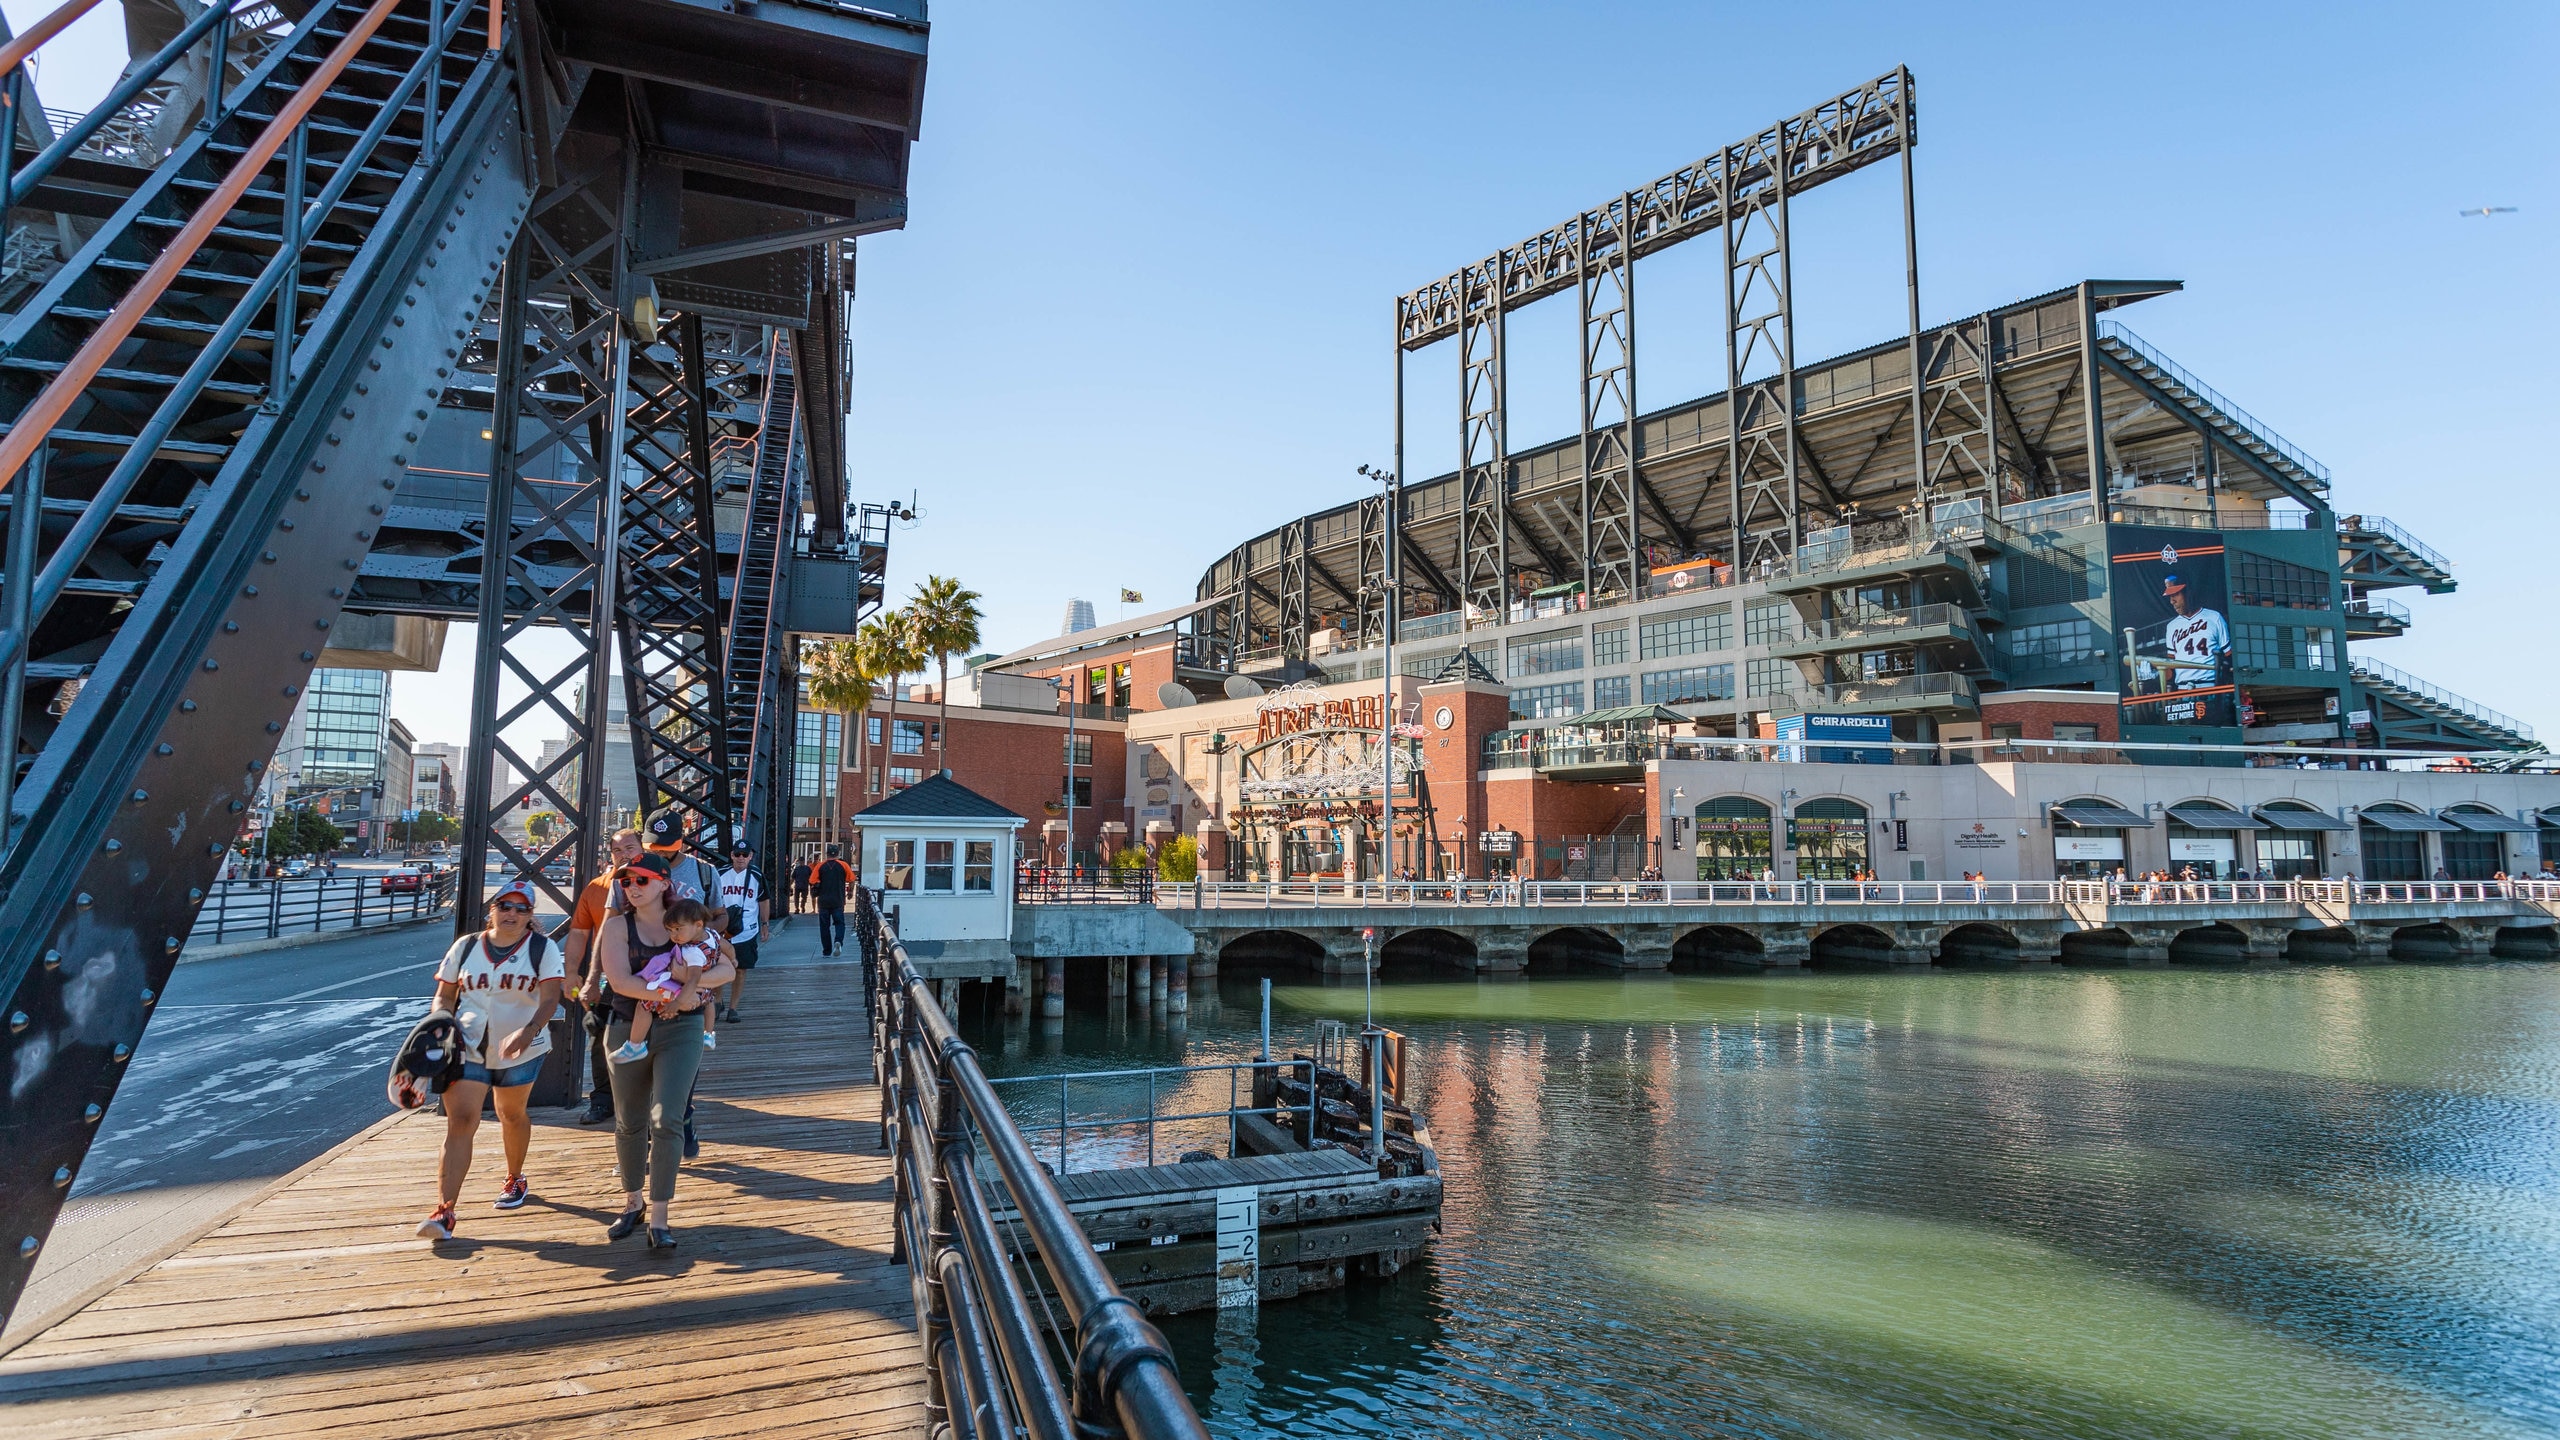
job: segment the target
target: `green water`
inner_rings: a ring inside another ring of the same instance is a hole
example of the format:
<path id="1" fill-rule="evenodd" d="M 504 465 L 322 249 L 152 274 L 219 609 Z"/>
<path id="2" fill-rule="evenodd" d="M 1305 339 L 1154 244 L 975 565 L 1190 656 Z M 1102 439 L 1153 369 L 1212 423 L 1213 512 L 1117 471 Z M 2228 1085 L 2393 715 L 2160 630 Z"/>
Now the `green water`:
<path id="1" fill-rule="evenodd" d="M 1167 1322 L 1196 1401 L 1216 1434 L 1870 1436 L 2487 1436 L 2560 1434 L 2560 1039 L 2560 966 L 2485 965 L 2280 970 L 1390 981 L 1375 996 L 1379 1018 L 1415 1037 L 1409 1093 L 1431 1124 L 1446 1174 L 1445 1229 L 1426 1262 L 1393 1280 L 1237 1315 Z M 1253 1047 L 1255 975 L 1231 971 L 1185 1022 L 1075 994 L 1065 1026 L 989 1024 L 979 1039 L 999 1073 L 1246 1057 Z M 1318 1017 L 1360 1019 L 1363 993 L 1284 977 L 1276 985 L 1278 1031 L 1301 1045 Z M 1078 1146 L 1072 1164 L 1141 1157 L 1123 1135 Z"/>

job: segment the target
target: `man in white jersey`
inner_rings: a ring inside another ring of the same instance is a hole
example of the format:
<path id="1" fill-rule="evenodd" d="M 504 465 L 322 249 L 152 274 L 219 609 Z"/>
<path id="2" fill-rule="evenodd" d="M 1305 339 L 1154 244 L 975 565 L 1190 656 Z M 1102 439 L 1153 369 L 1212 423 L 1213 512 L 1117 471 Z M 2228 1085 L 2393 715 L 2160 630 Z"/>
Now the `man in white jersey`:
<path id="1" fill-rule="evenodd" d="M 2221 665 L 2231 651 L 2228 623 L 2219 612 L 2199 606 L 2190 596 L 2183 577 L 2173 571 L 2163 578 L 2163 595 L 2177 615 L 2165 629 L 2164 647 L 2169 658 L 2180 663 L 2169 673 L 2170 689 L 2180 691 L 2209 688 L 2216 684 Z"/>
<path id="2" fill-rule="evenodd" d="M 767 919 L 767 891 L 762 875 L 753 868 L 753 846 L 741 839 L 731 846 L 731 867 L 718 873 L 718 899 L 714 909 L 724 910 L 729 919 L 729 937 L 736 956 L 737 976 L 726 989 L 720 1018 L 723 1023 L 736 1023 L 740 1018 L 736 1003 L 742 994 L 744 973 L 755 966 L 763 922 Z"/>

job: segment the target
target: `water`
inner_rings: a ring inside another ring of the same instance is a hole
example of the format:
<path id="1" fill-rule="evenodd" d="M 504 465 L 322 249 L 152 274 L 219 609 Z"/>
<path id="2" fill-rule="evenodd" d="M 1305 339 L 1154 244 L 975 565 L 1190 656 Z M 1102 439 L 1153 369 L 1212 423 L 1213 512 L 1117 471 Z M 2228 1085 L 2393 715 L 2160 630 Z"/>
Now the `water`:
<path id="1" fill-rule="evenodd" d="M 1217 1435 L 1882 1437 L 2560 1435 L 2559 966 L 2480 967 L 1392 981 L 1376 992 L 1380 1020 L 1415 1036 L 1409 1094 L 1431 1123 L 1445 1174 L 1444 1232 L 1422 1264 L 1391 1280 L 1230 1316 L 1165 1321 L 1195 1401 Z M 1183 1020 L 1106 1014 L 1102 995 L 1074 995 L 1062 1034 L 1019 1019 L 979 1035 L 995 1073 L 1249 1058 L 1255 1041 L 1255 976 L 1232 971 Z M 1360 1019 L 1362 992 L 1281 978 L 1275 1027 L 1300 1049 L 1319 1017 Z M 1144 1149 L 1119 1135 L 1080 1142 L 1073 1163 Z"/>

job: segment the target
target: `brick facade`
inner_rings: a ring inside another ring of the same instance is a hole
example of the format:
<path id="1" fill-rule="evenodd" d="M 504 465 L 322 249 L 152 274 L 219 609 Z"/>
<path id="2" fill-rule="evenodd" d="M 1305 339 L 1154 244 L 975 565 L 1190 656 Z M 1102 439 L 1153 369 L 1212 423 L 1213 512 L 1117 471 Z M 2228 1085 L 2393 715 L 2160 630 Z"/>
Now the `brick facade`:
<path id="1" fill-rule="evenodd" d="M 905 766 L 929 775 L 938 763 L 946 763 L 957 782 L 1030 820 L 1023 833 L 1023 853 L 1028 860 L 1059 844 L 1060 836 L 1045 830 L 1049 820 L 1064 822 L 1063 781 L 1068 721 L 1065 716 L 954 705 L 949 712 L 948 762 L 942 761 L 933 742 L 940 717 L 934 707 L 901 700 L 897 719 L 926 724 L 926 743 L 922 754 L 894 754 L 887 745 L 889 706 L 878 701 L 868 715 L 879 720 L 884 744 L 872 745 L 867 722 L 857 737 L 856 773 L 839 789 L 846 818 L 890 794 L 890 768 Z M 1108 822 L 1128 823 L 1125 723 L 1078 718 L 1073 730 L 1080 743 L 1090 741 L 1091 764 L 1076 766 L 1076 776 L 1091 779 L 1092 805 L 1077 804 L 1074 841 L 1080 850 L 1096 847 Z"/>

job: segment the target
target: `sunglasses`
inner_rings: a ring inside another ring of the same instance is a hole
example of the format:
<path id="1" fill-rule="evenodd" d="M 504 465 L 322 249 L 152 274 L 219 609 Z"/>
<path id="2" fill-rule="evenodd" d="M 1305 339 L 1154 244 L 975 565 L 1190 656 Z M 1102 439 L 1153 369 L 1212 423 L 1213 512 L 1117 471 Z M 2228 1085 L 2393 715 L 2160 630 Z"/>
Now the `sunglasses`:
<path id="1" fill-rule="evenodd" d="M 518 902 L 503 901 L 496 904 L 493 908 L 499 911 L 530 915 L 532 912 L 532 906 Z"/>
<path id="2" fill-rule="evenodd" d="M 659 877 L 645 872 L 634 872 L 623 875 L 621 882 L 626 887 L 635 885 L 648 886 L 660 883 Z"/>

